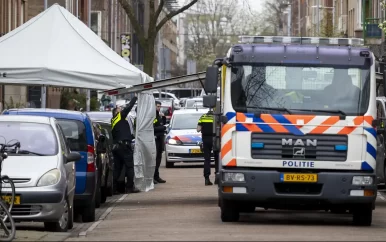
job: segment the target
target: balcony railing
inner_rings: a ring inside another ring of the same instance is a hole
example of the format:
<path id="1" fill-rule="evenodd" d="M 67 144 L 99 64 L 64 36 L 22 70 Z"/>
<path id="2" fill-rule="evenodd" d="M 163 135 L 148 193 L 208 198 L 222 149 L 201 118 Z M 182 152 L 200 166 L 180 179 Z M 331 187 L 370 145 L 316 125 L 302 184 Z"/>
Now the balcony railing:
<path id="1" fill-rule="evenodd" d="M 382 38 L 382 30 L 379 26 L 380 22 L 381 24 L 382 19 L 378 18 L 367 18 L 364 24 L 364 37 L 367 38 L 374 38 L 379 39 L 377 38 Z"/>

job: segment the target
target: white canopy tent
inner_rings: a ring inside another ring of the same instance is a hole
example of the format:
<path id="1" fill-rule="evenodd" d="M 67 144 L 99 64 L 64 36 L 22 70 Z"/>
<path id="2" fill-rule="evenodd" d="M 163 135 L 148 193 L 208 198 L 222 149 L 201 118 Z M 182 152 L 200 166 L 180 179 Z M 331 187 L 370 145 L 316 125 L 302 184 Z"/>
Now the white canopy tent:
<path id="1" fill-rule="evenodd" d="M 146 82 L 152 82 L 152 78 L 125 60 L 104 43 L 104 41 L 82 22 L 60 5 L 55 4 L 13 31 L 0 38 L 0 84 L 42 85 L 49 86 L 71 87 L 103 90 L 129 86 Z"/>

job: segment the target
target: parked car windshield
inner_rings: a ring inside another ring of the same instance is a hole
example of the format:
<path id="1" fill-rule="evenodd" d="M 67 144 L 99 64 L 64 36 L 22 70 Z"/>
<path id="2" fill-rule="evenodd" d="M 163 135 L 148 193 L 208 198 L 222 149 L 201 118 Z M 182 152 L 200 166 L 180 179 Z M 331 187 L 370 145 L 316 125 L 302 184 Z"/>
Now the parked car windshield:
<path id="1" fill-rule="evenodd" d="M 63 132 L 67 139 L 71 150 L 74 151 L 80 151 L 87 152 L 87 143 L 86 130 L 84 124 L 81 122 L 76 120 L 62 119 L 57 119 L 57 120 L 63 131 Z"/>
<path id="2" fill-rule="evenodd" d="M 196 100 L 192 99 L 194 100 L 187 100 L 185 106 L 187 108 L 196 108 L 196 106 L 199 107 L 201 107 L 203 104 L 202 100 Z"/>
<path id="3" fill-rule="evenodd" d="M 87 113 L 87 114 L 93 122 L 94 121 L 106 121 L 110 122 L 112 117 L 112 112 L 91 112 Z"/>
<path id="4" fill-rule="evenodd" d="M 197 127 L 198 121 L 203 114 L 204 113 L 182 113 L 178 114 L 173 114 L 173 120 L 172 124 L 171 129 L 196 129 Z"/>
<path id="5" fill-rule="evenodd" d="M 12 122 L 4 121 L 0 123 L 0 128 L 1 132 L 0 137 L 0 143 L 2 144 L 6 142 L 10 144 L 19 141 L 20 143 L 20 150 L 25 151 L 29 151 L 30 153 L 26 152 L 22 152 L 22 154 L 30 155 L 34 155 L 33 153 L 46 156 L 58 155 L 58 145 L 56 136 L 52 128 L 49 124 L 34 123 L 26 122 Z M 14 152 L 8 152 L 9 155 L 14 155 Z"/>

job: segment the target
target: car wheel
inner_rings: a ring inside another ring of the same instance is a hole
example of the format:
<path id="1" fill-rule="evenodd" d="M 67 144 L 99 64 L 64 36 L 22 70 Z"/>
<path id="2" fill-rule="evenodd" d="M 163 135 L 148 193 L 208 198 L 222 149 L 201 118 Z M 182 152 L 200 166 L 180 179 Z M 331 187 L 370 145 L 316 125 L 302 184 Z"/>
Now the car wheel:
<path id="1" fill-rule="evenodd" d="M 101 193 L 101 188 L 99 180 L 97 183 L 97 190 L 95 196 L 95 208 L 99 208 L 101 204 L 101 198 L 102 194 Z"/>
<path id="2" fill-rule="evenodd" d="M 68 229 L 72 229 L 74 224 L 74 213 L 73 200 L 70 206 L 69 216 L 68 225 Z"/>
<path id="3" fill-rule="evenodd" d="M 371 226 L 372 222 L 372 213 L 373 209 L 371 204 L 369 205 L 358 206 L 357 208 L 353 209 L 353 224 L 359 226 Z"/>
<path id="4" fill-rule="evenodd" d="M 109 176 L 108 176 L 110 180 L 110 187 L 107 187 L 106 192 L 107 196 L 113 196 L 114 188 L 113 174 L 110 170 L 110 167 L 109 170 Z M 108 184 L 107 182 L 106 184 Z"/>
<path id="5" fill-rule="evenodd" d="M 87 206 L 83 207 L 82 216 L 82 221 L 85 222 L 94 222 L 95 220 L 95 201 L 96 200 L 92 199 L 91 204 Z"/>
<path id="6" fill-rule="evenodd" d="M 68 231 L 69 223 L 70 215 L 69 215 L 71 211 L 70 204 L 67 196 L 66 199 L 64 201 L 64 210 L 59 221 L 55 222 L 45 222 L 44 225 L 46 230 L 54 232 L 66 232 Z"/>
<path id="7" fill-rule="evenodd" d="M 170 162 L 167 160 L 165 160 L 165 167 L 168 168 L 173 168 L 174 166 L 174 162 Z"/>
<path id="8" fill-rule="evenodd" d="M 105 187 L 103 188 L 101 188 L 101 201 L 100 201 L 103 205 L 106 201 L 107 199 L 107 188 Z"/>

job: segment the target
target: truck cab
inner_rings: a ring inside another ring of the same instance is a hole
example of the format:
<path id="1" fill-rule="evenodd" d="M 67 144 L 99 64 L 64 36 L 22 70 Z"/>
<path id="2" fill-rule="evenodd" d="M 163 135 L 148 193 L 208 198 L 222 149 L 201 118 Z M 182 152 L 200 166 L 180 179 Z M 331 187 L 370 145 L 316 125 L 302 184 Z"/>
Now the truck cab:
<path id="1" fill-rule="evenodd" d="M 279 209 L 340 211 L 352 213 L 354 224 L 367 226 L 371 225 L 377 190 L 376 160 L 377 152 L 377 134 L 384 132 L 384 127 L 380 125 L 381 118 L 377 117 L 374 54 L 363 46 L 363 39 L 299 37 L 242 36 L 238 44 L 231 47 L 225 58 L 216 60 L 213 66 L 207 68 L 205 86 L 204 107 L 212 108 L 216 106 L 215 145 L 220 151 L 220 161 L 218 193 L 222 222 L 238 221 L 240 212 L 254 212 L 256 207 Z M 220 101 L 216 102 L 218 80 L 220 80 Z"/>

